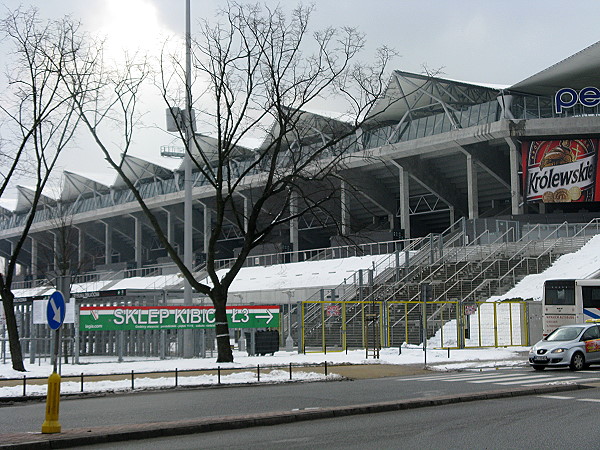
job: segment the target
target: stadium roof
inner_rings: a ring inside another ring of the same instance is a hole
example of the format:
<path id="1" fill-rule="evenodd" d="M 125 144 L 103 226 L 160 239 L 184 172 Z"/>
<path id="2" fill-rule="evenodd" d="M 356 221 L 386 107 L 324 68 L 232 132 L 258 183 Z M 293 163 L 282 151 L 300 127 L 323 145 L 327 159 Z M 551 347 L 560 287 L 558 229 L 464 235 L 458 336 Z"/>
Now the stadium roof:
<path id="1" fill-rule="evenodd" d="M 159 165 L 131 155 L 126 155 L 121 162 L 121 167 L 125 176 L 133 182 L 142 179 L 154 178 L 165 179 L 172 177 L 172 170 Z M 126 184 L 122 177 L 117 176 L 114 187 L 119 188 L 125 188 Z"/>
<path id="2" fill-rule="evenodd" d="M 346 130 L 352 126 L 356 119 L 351 117 L 345 113 L 319 110 L 309 111 L 305 109 L 293 111 L 298 115 L 294 118 L 297 122 L 295 129 L 287 138 L 290 143 L 298 139 L 297 133 L 300 133 L 303 140 L 310 141 L 311 138 L 320 140 L 334 134 L 341 129 Z M 264 150 L 268 148 L 276 137 L 279 135 L 280 129 L 278 122 L 274 121 L 259 149 Z M 292 107 L 286 109 L 292 112 Z"/>
<path id="3" fill-rule="evenodd" d="M 68 171 L 63 171 L 64 181 L 61 196 L 61 200 L 73 200 L 81 195 L 85 195 L 87 193 L 93 194 L 98 193 L 105 193 L 109 191 L 109 184 L 105 184 L 91 179 L 83 175 Z"/>
<path id="4" fill-rule="evenodd" d="M 36 192 L 35 188 L 19 185 L 15 188 L 17 188 L 18 194 L 17 198 L 17 202 L 15 210 L 19 212 L 28 211 L 31 207 L 33 203 Z M 40 194 L 39 205 L 45 205 L 52 206 L 56 204 L 56 199 L 44 194 Z"/>
<path id="5" fill-rule="evenodd" d="M 403 120 L 406 114 L 418 114 L 433 107 L 443 108 L 447 107 L 459 109 L 463 106 L 478 103 L 482 103 L 496 97 L 501 88 L 496 86 L 451 80 L 430 75 L 418 74 L 395 70 L 392 74 L 382 97 L 376 102 L 367 115 L 366 121 L 382 122 Z"/>
<path id="6" fill-rule="evenodd" d="M 511 90 L 537 95 L 548 96 L 553 96 L 559 88 L 568 87 L 578 90 L 588 86 L 593 86 L 600 87 L 600 41 L 575 54 L 510 87 Z"/>

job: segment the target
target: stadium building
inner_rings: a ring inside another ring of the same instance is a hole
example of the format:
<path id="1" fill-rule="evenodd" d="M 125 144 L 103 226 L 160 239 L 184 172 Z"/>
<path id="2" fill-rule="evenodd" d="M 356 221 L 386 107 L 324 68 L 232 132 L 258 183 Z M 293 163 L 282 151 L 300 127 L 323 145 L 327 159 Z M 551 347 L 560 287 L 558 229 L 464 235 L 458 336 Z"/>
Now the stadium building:
<path id="1" fill-rule="evenodd" d="M 443 284 L 450 278 L 426 278 L 435 264 L 456 263 L 456 247 L 516 243 L 514 248 L 503 247 L 504 254 L 526 247 L 525 241 L 544 241 L 555 250 L 539 265 L 540 251 L 536 268 L 526 267 L 526 272 L 543 270 L 559 254 L 573 251 L 584 243 L 572 236 L 590 236 L 600 197 L 598 150 L 600 139 L 600 77 L 598 70 L 600 42 L 512 86 L 493 86 L 399 71 L 393 71 L 383 97 L 375 105 L 348 151 L 351 157 L 344 168 L 344 179 L 352 180 L 352 186 L 340 182 L 336 224 L 314 215 L 302 217 L 274 233 L 269 243 L 256 249 L 246 265 L 253 266 L 314 261 L 348 256 L 389 255 L 396 269 L 393 281 L 381 271 L 370 274 L 370 292 L 377 292 L 378 284 L 387 288 L 377 295 L 416 299 L 421 281 L 434 285 L 433 298 L 441 300 L 469 297 L 474 301 L 503 289 L 523 275 L 514 266 L 505 268 L 512 276 L 479 293 L 473 271 L 464 271 L 462 280 L 470 286 L 458 292 Z M 106 182 L 69 171 L 64 173 L 64 184 L 59 198 L 44 197 L 21 255 L 17 287 L 25 299 L 46 294 L 50 284 L 43 277 L 51 272 L 61 224 L 56 217 L 57 205 L 69 218 L 78 246 L 73 265 L 86 268 L 77 278 L 74 292 L 103 292 L 114 302 L 114 292 L 125 288 L 131 298 L 158 298 L 176 302 L 184 285 L 122 179 Z M 183 167 L 172 168 L 173 159 L 163 165 L 126 155 L 122 164 L 178 249 L 183 247 Z M 193 241 L 195 269 L 201 275 L 207 235 L 211 226 L 211 190 L 201 175 L 196 173 L 193 189 Z M 0 253 L 9 255 L 30 208 L 33 191 L 19 185 L 16 210 L 2 210 L 0 217 Z M 332 115 L 308 110 L 302 115 L 307 133 L 291 147 L 308 148 L 324 136 L 323 125 L 331 132 Z M 340 283 L 355 284 L 354 296 L 366 282 L 361 271 L 376 267 L 372 259 L 357 274 L 347 274 L 327 285 L 298 287 L 295 300 L 307 299 Z M 231 292 L 255 303 L 287 303 L 289 299 L 282 288 L 258 295 L 242 287 Z M 225 262 L 236 255 L 236 244 L 244 233 L 232 223 L 219 244 L 219 258 Z M 252 149 L 240 148 L 236 156 L 240 169 L 252 159 Z M 482 257 L 498 260 L 500 250 L 491 250 Z M 406 283 L 412 267 L 423 267 Z M 201 137 L 207 148 L 215 144 L 210 137 Z M 347 195 L 350 188 L 360 195 Z M 337 118 L 341 130 L 346 124 Z"/>

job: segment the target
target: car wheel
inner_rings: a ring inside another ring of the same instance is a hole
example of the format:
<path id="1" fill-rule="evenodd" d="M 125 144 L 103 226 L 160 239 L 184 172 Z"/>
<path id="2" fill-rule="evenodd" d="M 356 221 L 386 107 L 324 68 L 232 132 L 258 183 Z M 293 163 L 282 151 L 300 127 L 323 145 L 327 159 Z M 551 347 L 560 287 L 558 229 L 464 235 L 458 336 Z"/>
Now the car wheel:
<path id="1" fill-rule="evenodd" d="M 537 371 L 541 371 L 545 369 L 545 366 L 537 365 L 532 365 L 533 369 Z"/>
<path id="2" fill-rule="evenodd" d="M 584 368 L 585 364 L 585 360 L 583 354 L 579 352 L 577 352 L 572 356 L 570 364 L 570 369 L 574 371 L 582 370 Z"/>

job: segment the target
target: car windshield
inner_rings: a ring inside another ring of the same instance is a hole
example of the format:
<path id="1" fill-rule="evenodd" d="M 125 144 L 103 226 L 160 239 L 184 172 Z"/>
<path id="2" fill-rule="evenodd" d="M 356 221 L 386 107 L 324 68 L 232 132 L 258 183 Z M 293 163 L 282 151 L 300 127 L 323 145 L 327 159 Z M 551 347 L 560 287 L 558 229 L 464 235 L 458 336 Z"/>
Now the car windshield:
<path id="1" fill-rule="evenodd" d="M 546 341 L 570 341 L 575 339 L 582 331 L 585 327 L 566 327 L 562 328 L 559 328 L 555 330 L 547 336 Z"/>

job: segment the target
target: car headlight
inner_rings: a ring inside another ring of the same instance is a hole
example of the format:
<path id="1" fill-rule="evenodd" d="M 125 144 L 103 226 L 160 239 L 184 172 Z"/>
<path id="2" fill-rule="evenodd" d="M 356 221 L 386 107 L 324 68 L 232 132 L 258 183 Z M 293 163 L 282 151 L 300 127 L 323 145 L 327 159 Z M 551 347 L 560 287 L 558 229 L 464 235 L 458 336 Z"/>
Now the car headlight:
<path id="1" fill-rule="evenodd" d="M 552 349 L 551 353 L 562 353 L 566 351 L 568 349 L 562 348 L 558 348 L 553 350 Z"/>

